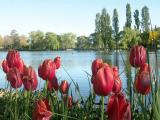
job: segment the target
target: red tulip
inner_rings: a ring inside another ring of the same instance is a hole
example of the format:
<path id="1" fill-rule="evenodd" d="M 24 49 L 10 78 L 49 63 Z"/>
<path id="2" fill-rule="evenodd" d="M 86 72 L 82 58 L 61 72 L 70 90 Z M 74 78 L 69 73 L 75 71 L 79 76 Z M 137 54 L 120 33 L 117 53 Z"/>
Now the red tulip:
<path id="1" fill-rule="evenodd" d="M 145 63 L 140 67 L 139 74 L 144 71 L 149 72 L 151 72 L 151 66 L 146 63 Z"/>
<path id="2" fill-rule="evenodd" d="M 53 80 L 48 81 L 48 84 L 47 89 L 50 91 L 54 90 L 57 91 L 58 89 L 58 81 L 56 77 L 56 75 Z"/>
<path id="3" fill-rule="evenodd" d="M 130 53 L 129 60 L 131 65 L 134 67 L 139 67 L 145 63 L 146 61 L 146 50 L 143 46 L 137 45 L 135 45 L 131 48 Z"/>
<path id="4" fill-rule="evenodd" d="M 109 67 L 111 66 L 105 65 L 103 67 L 99 69 L 96 75 L 94 80 L 93 81 L 93 86 L 94 92 L 98 95 L 103 96 L 107 96 L 112 90 L 114 83 L 114 79 L 113 70 Z"/>
<path id="5" fill-rule="evenodd" d="M 142 72 L 139 74 L 138 74 L 134 83 L 136 89 L 138 93 L 144 94 L 144 95 L 148 94 L 151 90 L 151 87 L 150 76 L 149 72 L 144 71 Z"/>
<path id="6" fill-rule="evenodd" d="M 42 66 L 41 64 L 38 68 L 38 73 L 39 77 L 43 78 L 42 77 Z"/>
<path id="7" fill-rule="evenodd" d="M 9 50 L 6 58 L 8 63 L 9 68 L 10 67 L 14 67 L 18 65 L 16 64 L 19 64 L 20 56 L 19 52 L 16 50 L 10 50 L 10 52 Z"/>
<path id="8" fill-rule="evenodd" d="M 24 64 L 23 60 L 20 58 L 20 55 L 18 51 L 16 50 L 10 50 L 8 53 L 6 58 L 8 66 L 10 67 L 8 68 L 17 67 L 15 68 L 19 69 L 19 71 L 23 72 L 23 68 Z"/>
<path id="9" fill-rule="evenodd" d="M 60 91 L 64 94 L 68 93 L 69 85 L 67 81 L 65 80 L 64 79 L 61 83 L 60 87 Z"/>
<path id="10" fill-rule="evenodd" d="M 59 69 L 61 65 L 61 58 L 60 57 L 56 57 L 54 60 L 54 62 L 56 65 L 56 69 Z"/>
<path id="11" fill-rule="evenodd" d="M 103 66 L 103 60 L 101 59 L 95 59 L 92 63 L 92 75 L 95 76 L 100 68 Z"/>
<path id="12" fill-rule="evenodd" d="M 71 96 L 68 96 L 68 105 L 67 102 L 67 95 L 64 95 L 63 98 L 65 105 L 67 105 L 68 108 L 71 108 L 73 104 L 73 100 Z"/>
<path id="13" fill-rule="evenodd" d="M 47 100 L 38 100 L 35 107 L 34 112 L 33 110 L 32 120 L 51 120 L 52 114 L 50 107 L 50 106 Z"/>
<path id="14" fill-rule="evenodd" d="M 125 98 L 123 94 L 115 94 L 111 96 L 110 97 L 108 102 L 107 111 L 108 119 L 111 120 L 131 120 L 131 111 L 130 104 Z"/>
<path id="15" fill-rule="evenodd" d="M 2 65 L 3 71 L 6 73 L 8 73 L 10 68 L 9 68 L 8 64 L 6 60 L 3 60 Z"/>
<path id="16" fill-rule="evenodd" d="M 21 87 L 22 83 L 22 77 L 20 71 L 16 68 L 11 68 L 7 74 L 7 79 L 10 83 L 13 88 L 17 88 Z"/>
<path id="17" fill-rule="evenodd" d="M 32 67 L 30 66 L 31 67 L 26 67 L 25 65 L 23 75 L 23 80 L 24 88 L 27 90 L 35 90 L 37 88 L 38 82 L 37 78 L 36 73 Z"/>
<path id="18" fill-rule="evenodd" d="M 113 69 L 114 79 L 114 83 L 112 91 L 115 93 L 119 93 L 121 90 L 122 86 L 122 82 L 119 76 L 118 68 L 116 67 L 111 68 Z"/>
<path id="19" fill-rule="evenodd" d="M 43 64 L 39 66 L 38 72 L 40 77 L 41 77 L 45 80 L 53 81 L 52 80 L 54 79 L 55 75 L 56 66 L 54 62 L 52 60 L 48 59 L 46 59 L 43 63 Z"/>

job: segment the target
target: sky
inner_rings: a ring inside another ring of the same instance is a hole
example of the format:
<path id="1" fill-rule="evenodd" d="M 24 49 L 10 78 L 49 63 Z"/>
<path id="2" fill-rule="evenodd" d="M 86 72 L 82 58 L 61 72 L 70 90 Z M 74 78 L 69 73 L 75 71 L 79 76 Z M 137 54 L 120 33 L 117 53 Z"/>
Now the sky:
<path id="1" fill-rule="evenodd" d="M 160 26 L 160 0 L 4 0 L 0 0 L 0 34 L 3 36 L 9 34 L 12 29 L 15 29 L 20 34 L 28 35 L 29 32 L 37 30 L 40 30 L 44 32 L 53 32 L 57 34 L 61 34 L 69 32 L 72 32 L 79 36 L 80 35 L 85 35 L 87 36 L 95 31 L 95 19 L 96 13 L 101 12 L 102 9 L 105 8 L 112 18 L 113 10 L 115 8 L 117 8 L 119 16 L 119 22 L 120 30 L 122 30 L 125 23 L 126 18 L 125 16 L 126 4 L 129 3 L 131 4 L 132 16 L 132 27 L 134 24 L 133 12 L 137 9 L 141 12 L 142 7 L 146 5 L 149 9 L 151 20 L 153 26 L 155 25 Z"/>

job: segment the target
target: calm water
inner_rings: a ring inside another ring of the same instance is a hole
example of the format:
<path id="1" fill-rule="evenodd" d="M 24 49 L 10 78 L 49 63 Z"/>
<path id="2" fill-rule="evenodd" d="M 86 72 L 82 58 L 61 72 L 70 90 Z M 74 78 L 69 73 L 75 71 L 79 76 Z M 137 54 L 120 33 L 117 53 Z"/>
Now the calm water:
<path id="1" fill-rule="evenodd" d="M 101 58 L 111 65 L 114 65 L 115 63 L 115 54 L 114 52 L 109 54 L 98 53 L 93 51 L 86 51 L 88 52 L 80 51 L 59 51 L 53 52 L 49 51 L 41 52 L 37 51 L 39 52 L 20 52 L 21 54 L 22 59 L 24 60 L 25 64 L 29 66 L 30 65 L 34 67 L 37 73 L 38 66 L 44 61 L 42 60 L 44 60 L 48 58 L 53 59 L 57 56 L 60 56 L 61 58 L 63 67 L 62 67 L 59 69 L 58 69 L 56 74 L 59 81 L 59 84 L 61 80 L 69 80 L 67 81 L 71 82 L 71 80 L 67 73 L 65 72 L 64 68 L 65 68 L 75 82 L 76 81 L 79 85 L 81 93 L 83 96 L 87 96 L 88 95 L 89 87 L 88 77 L 86 73 L 86 72 L 90 74 L 91 74 L 91 67 L 92 61 L 96 58 Z M 123 51 L 121 55 L 120 53 L 118 58 L 119 58 L 118 62 L 119 66 L 119 72 L 122 73 L 120 76 L 123 82 L 123 88 L 126 88 L 126 79 L 125 66 L 123 61 L 127 62 L 127 58 L 128 54 L 126 51 Z M 0 69 L 0 88 L 5 88 L 7 83 L 6 84 L 5 75 L 2 69 Z M 152 53 L 150 53 L 150 57 L 151 63 L 154 67 L 155 65 L 155 55 Z M 7 52 L 0 52 L 0 61 L 3 61 L 1 60 L 5 59 Z M 38 89 L 42 88 L 44 84 L 44 81 L 39 78 L 39 85 Z M 71 86 L 73 93 L 75 90 L 73 83 L 72 82 Z M 158 61 L 160 57 L 160 54 L 158 54 Z M 134 71 L 133 67 L 132 69 L 132 73 Z M 160 66 L 160 62 L 159 60 L 159 64 Z M 123 60 L 122 58 L 123 56 Z"/>

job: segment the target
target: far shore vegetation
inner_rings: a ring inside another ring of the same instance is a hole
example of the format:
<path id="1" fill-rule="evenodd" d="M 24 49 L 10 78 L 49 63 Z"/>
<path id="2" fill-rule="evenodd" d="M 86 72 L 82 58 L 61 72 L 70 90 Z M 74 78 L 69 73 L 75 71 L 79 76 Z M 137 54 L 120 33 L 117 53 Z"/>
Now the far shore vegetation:
<path id="1" fill-rule="evenodd" d="M 108 51 L 120 49 L 129 49 L 132 45 L 136 44 L 140 44 L 146 46 L 146 43 L 149 43 L 148 48 L 153 48 L 153 46 L 159 48 L 160 46 L 160 42 L 158 41 L 160 37 L 160 27 L 151 25 L 151 19 L 149 13 L 149 8 L 145 5 L 140 12 L 137 8 L 135 11 L 131 11 L 131 5 L 127 3 L 126 8 L 126 21 L 124 24 L 123 30 L 119 31 L 119 15 L 117 9 L 113 9 L 112 18 L 111 16 L 104 7 L 102 11 L 98 12 L 95 17 L 95 32 L 90 34 L 89 36 L 76 36 L 76 34 L 72 33 L 57 34 L 53 32 L 48 32 L 44 33 L 43 31 L 39 30 L 35 31 L 31 31 L 28 35 L 20 35 L 15 29 L 11 30 L 10 35 L 0 36 L 0 50 L 6 50 L 11 49 L 24 50 L 36 51 L 40 50 L 45 51 L 51 50 L 49 51 L 56 50 L 68 50 L 72 49 L 77 50 L 95 50 Z M 153 40 L 157 40 L 154 43 Z"/>

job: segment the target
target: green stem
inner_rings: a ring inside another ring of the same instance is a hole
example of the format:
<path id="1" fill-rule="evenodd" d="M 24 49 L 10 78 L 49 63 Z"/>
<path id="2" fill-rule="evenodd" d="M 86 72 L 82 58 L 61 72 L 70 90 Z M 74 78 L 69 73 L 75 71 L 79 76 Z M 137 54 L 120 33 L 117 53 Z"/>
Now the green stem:
<path id="1" fill-rule="evenodd" d="M 102 102 L 101 111 L 101 120 L 104 120 L 104 96 L 101 97 Z"/>

